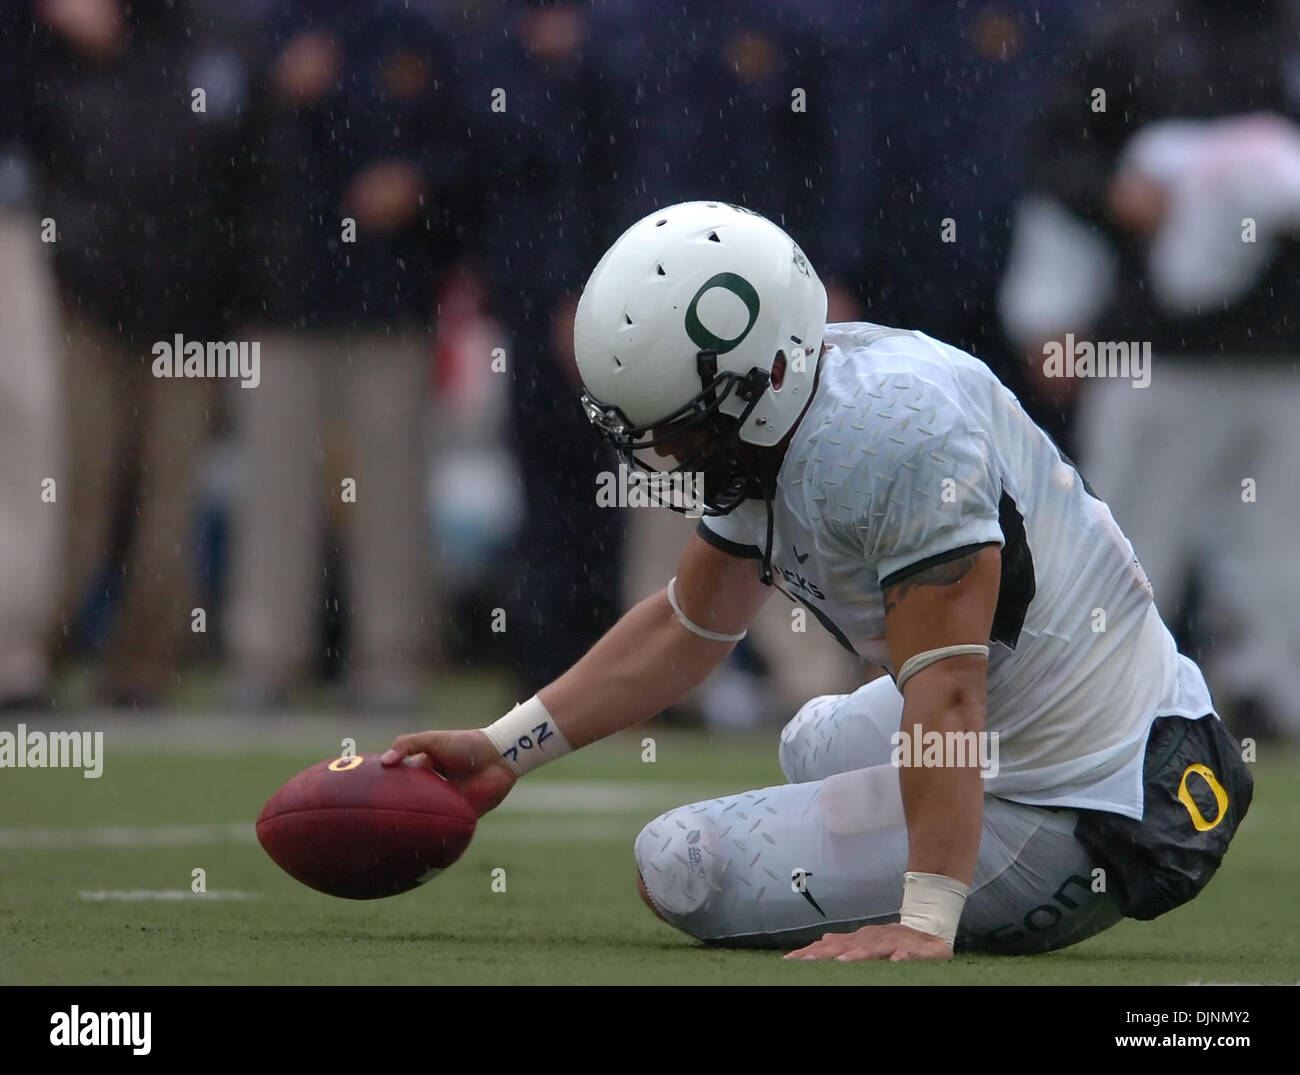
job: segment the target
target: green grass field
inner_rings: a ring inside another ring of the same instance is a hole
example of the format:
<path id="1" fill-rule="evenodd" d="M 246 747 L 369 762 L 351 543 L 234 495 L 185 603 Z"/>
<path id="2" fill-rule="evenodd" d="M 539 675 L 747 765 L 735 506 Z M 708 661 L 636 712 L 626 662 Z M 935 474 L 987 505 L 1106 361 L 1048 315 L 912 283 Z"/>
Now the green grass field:
<path id="1" fill-rule="evenodd" d="M 1127 922 L 1073 949 L 1031 958 L 959 957 L 951 964 L 785 963 L 778 954 L 708 950 L 654 918 L 636 897 L 631 844 L 640 827 L 659 812 L 680 803 L 780 782 L 775 731 L 735 739 L 648 728 L 604 742 L 530 776 L 501 808 L 486 818 L 457 866 L 417 891 L 386 900 L 352 903 L 317 894 L 280 873 L 254 841 L 252 823 L 268 794 L 297 770 L 338 752 L 341 736 L 352 735 L 361 751 L 385 748 L 395 728 L 339 718 L 231 722 L 191 715 L 96 722 L 96 713 L 69 711 L 57 728 L 106 728 L 104 776 L 95 781 L 69 770 L 0 770 L 0 984 L 1090 984 L 1300 982 L 1300 778 L 1300 756 L 1265 752 L 1257 765 L 1255 802 L 1220 874 L 1196 901 L 1152 923 Z M 194 868 L 206 870 L 207 895 L 189 894 Z M 642 762 L 643 736 L 656 738 L 656 762 Z M 492 870 L 505 869 L 506 892 L 492 891 Z M 137 898 L 141 891 L 183 893 L 176 899 Z"/>

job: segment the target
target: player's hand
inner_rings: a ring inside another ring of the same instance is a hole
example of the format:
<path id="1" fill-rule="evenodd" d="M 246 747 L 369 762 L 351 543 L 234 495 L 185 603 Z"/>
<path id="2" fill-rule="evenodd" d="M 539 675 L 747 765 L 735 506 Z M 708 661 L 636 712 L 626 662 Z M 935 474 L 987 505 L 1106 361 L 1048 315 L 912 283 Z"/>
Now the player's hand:
<path id="1" fill-rule="evenodd" d="M 784 959 L 850 961 L 887 959 L 893 961 L 916 959 L 950 960 L 954 954 L 951 946 L 941 938 L 897 924 L 865 926 L 851 933 L 838 934 L 828 933 L 819 941 L 787 954 Z"/>
<path id="2" fill-rule="evenodd" d="M 511 790 L 518 778 L 483 732 L 475 730 L 456 731 L 435 730 L 398 736 L 380 759 L 383 765 L 395 765 L 408 756 L 443 776 L 462 793 L 480 817 L 497 806 Z"/>

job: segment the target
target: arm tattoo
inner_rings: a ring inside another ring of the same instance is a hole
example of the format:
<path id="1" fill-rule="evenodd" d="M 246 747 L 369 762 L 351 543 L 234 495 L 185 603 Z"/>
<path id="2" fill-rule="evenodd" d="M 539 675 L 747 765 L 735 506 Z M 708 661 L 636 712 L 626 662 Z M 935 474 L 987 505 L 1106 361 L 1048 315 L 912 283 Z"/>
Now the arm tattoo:
<path id="1" fill-rule="evenodd" d="M 904 579 L 893 586 L 885 593 L 885 611 L 887 615 L 915 588 L 921 586 L 946 586 L 958 582 L 968 574 L 975 566 L 979 550 L 924 569 Z"/>

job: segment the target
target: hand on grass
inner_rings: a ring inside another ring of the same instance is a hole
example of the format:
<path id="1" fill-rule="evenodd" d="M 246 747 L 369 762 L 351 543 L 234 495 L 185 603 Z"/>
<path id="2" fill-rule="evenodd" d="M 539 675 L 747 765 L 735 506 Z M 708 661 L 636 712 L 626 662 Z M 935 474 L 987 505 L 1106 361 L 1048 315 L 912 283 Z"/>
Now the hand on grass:
<path id="1" fill-rule="evenodd" d="M 886 959 L 893 961 L 920 959 L 950 960 L 953 955 L 952 947 L 941 938 L 897 924 L 865 926 L 851 933 L 828 933 L 819 941 L 787 954 L 784 959 L 852 961 Z"/>

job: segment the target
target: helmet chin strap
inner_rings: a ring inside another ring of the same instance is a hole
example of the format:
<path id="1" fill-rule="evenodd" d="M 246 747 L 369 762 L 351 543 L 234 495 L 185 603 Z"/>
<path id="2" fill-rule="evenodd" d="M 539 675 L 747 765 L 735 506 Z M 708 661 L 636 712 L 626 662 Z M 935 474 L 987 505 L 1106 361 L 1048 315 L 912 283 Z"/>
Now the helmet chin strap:
<path id="1" fill-rule="evenodd" d="M 772 585 L 773 579 L 771 565 L 774 531 L 774 512 L 773 503 L 775 482 L 766 482 L 764 488 L 764 500 L 766 512 L 766 532 L 765 543 L 760 570 L 760 581 L 765 585 Z"/>
<path id="2" fill-rule="evenodd" d="M 764 549 L 760 567 L 760 581 L 765 585 L 772 585 L 773 579 L 771 564 L 774 539 L 774 501 L 777 478 L 779 471 L 779 466 L 765 475 L 762 480 L 762 486 L 766 517 L 766 529 Z M 795 424 L 783 440 L 780 448 L 783 458 L 785 450 L 794 434 L 795 430 L 806 414 L 820 381 L 822 354 L 819 354 L 811 392 Z"/>

